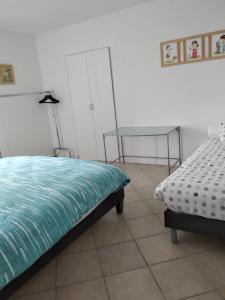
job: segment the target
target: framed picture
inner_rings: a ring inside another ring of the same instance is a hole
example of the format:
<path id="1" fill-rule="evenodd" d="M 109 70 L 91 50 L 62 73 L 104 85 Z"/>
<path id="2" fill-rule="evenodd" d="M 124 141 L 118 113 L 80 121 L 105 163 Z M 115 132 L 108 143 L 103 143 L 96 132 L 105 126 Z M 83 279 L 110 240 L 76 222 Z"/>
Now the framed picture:
<path id="1" fill-rule="evenodd" d="M 161 63 L 162 67 L 179 64 L 180 62 L 180 44 L 178 41 L 174 40 L 172 41 L 162 42 L 161 45 Z"/>
<path id="2" fill-rule="evenodd" d="M 15 83 L 13 71 L 13 67 L 12 65 L 0 64 L 0 85 L 10 84 L 14 84 Z"/>
<path id="3" fill-rule="evenodd" d="M 225 30 L 219 30 L 221 31 L 210 32 L 198 35 L 191 36 L 169 41 L 163 42 L 160 43 L 161 53 L 161 67 L 170 66 L 180 64 L 185 64 L 195 62 L 205 61 L 209 61 L 214 59 L 225 58 Z"/>
<path id="4" fill-rule="evenodd" d="M 201 61 L 205 59 L 205 42 L 203 34 L 198 36 L 194 36 L 190 37 L 184 39 L 183 43 L 184 57 L 184 62 L 192 62 Z"/>
<path id="5" fill-rule="evenodd" d="M 224 58 L 225 56 L 225 30 L 221 31 L 218 31 L 210 34 L 209 37 L 209 50 L 210 54 L 209 54 L 211 59 Z"/>

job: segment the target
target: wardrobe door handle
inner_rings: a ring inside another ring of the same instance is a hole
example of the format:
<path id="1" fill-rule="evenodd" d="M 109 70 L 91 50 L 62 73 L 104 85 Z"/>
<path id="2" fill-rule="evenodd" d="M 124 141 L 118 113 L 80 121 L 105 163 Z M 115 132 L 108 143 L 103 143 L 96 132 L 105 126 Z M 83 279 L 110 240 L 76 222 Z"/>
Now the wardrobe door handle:
<path id="1" fill-rule="evenodd" d="M 94 103 L 90 103 L 89 105 L 89 109 L 92 110 L 94 110 Z"/>

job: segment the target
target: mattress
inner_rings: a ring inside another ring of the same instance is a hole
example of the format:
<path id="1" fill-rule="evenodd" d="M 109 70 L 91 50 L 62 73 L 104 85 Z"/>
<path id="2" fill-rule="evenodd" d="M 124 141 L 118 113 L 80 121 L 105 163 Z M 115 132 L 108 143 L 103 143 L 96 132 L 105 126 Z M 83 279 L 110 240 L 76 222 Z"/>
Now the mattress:
<path id="1" fill-rule="evenodd" d="M 0 159 L 0 289 L 16 278 L 27 269 L 39 258 L 56 243 L 71 229 L 90 212 L 112 193 L 117 191 L 122 188 L 129 182 L 129 177 L 119 169 L 113 166 L 95 162 L 64 158 L 42 157 L 14 157 Z"/>
<path id="2" fill-rule="evenodd" d="M 175 212 L 201 216 L 206 218 L 222 220 L 223 222 L 225 219 L 225 143 L 223 143 L 217 138 L 213 138 L 205 141 L 177 170 L 160 184 L 157 187 L 155 191 L 155 197 L 165 201 L 167 207 Z"/>

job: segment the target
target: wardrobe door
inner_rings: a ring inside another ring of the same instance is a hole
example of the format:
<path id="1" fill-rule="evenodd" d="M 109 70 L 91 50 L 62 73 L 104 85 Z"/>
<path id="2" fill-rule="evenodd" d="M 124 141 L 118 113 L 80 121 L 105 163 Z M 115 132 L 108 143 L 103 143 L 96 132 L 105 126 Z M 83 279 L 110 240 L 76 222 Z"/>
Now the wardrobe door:
<path id="1" fill-rule="evenodd" d="M 114 103 L 113 99 L 112 82 L 110 65 L 109 52 L 108 47 L 103 49 L 91 51 L 86 53 L 87 57 L 87 63 L 88 67 L 89 79 L 91 91 L 91 101 L 94 105 L 94 111 L 93 109 L 96 134 L 96 138 L 99 157 L 100 161 L 105 159 L 103 142 L 103 134 L 116 128 Z M 116 137 L 109 137 L 106 139 L 107 147 L 108 160 L 114 160 L 118 155 L 117 142 Z"/>
<path id="2" fill-rule="evenodd" d="M 86 54 L 74 54 L 76 55 L 67 56 L 66 60 L 71 98 L 73 109 L 76 130 L 78 150 L 79 155 L 81 159 L 98 160 L 98 154 L 96 140 L 94 124 L 93 119 L 93 114 L 91 109 L 89 80 L 88 76 L 87 59 Z"/>

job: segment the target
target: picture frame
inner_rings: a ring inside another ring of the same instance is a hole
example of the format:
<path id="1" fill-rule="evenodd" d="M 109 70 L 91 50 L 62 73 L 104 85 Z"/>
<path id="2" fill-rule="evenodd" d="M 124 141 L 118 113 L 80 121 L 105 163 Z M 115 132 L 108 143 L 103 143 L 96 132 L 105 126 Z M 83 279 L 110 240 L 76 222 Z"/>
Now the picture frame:
<path id="1" fill-rule="evenodd" d="M 209 58 L 212 59 L 218 59 L 225 58 L 225 30 L 219 30 L 221 31 L 216 31 L 209 34 Z"/>
<path id="2" fill-rule="evenodd" d="M 171 41 L 161 42 L 160 46 L 161 50 L 161 66 L 164 67 L 178 65 L 180 62 L 180 44 L 178 40 L 169 40 Z"/>
<path id="3" fill-rule="evenodd" d="M 197 35 L 188 37 L 183 39 L 183 51 L 184 63 L 188 63 L 197 62 L 205 60 L 206 56 L 205 49 L 205 35 L 203 34 L 201 35 Z"/>
<path id="4" fill-rule="evenodd" d="M 217 31 L 200 34 L 173 40 L 166 41 L 160 43 L 161 59 L 161 65 L 162 67 L 178 65 L 179 64 L 186 64 L 195 62 L 208 61 L 216 59 L 225 58 L 225 29 L 223 30 Z"/>
<path id="5" fill-rule="evenodd" d="M 13 71 L 13 66 L 9 64 L 0 64 L 0 85 L 15 84 L 14 72 Z"/>

